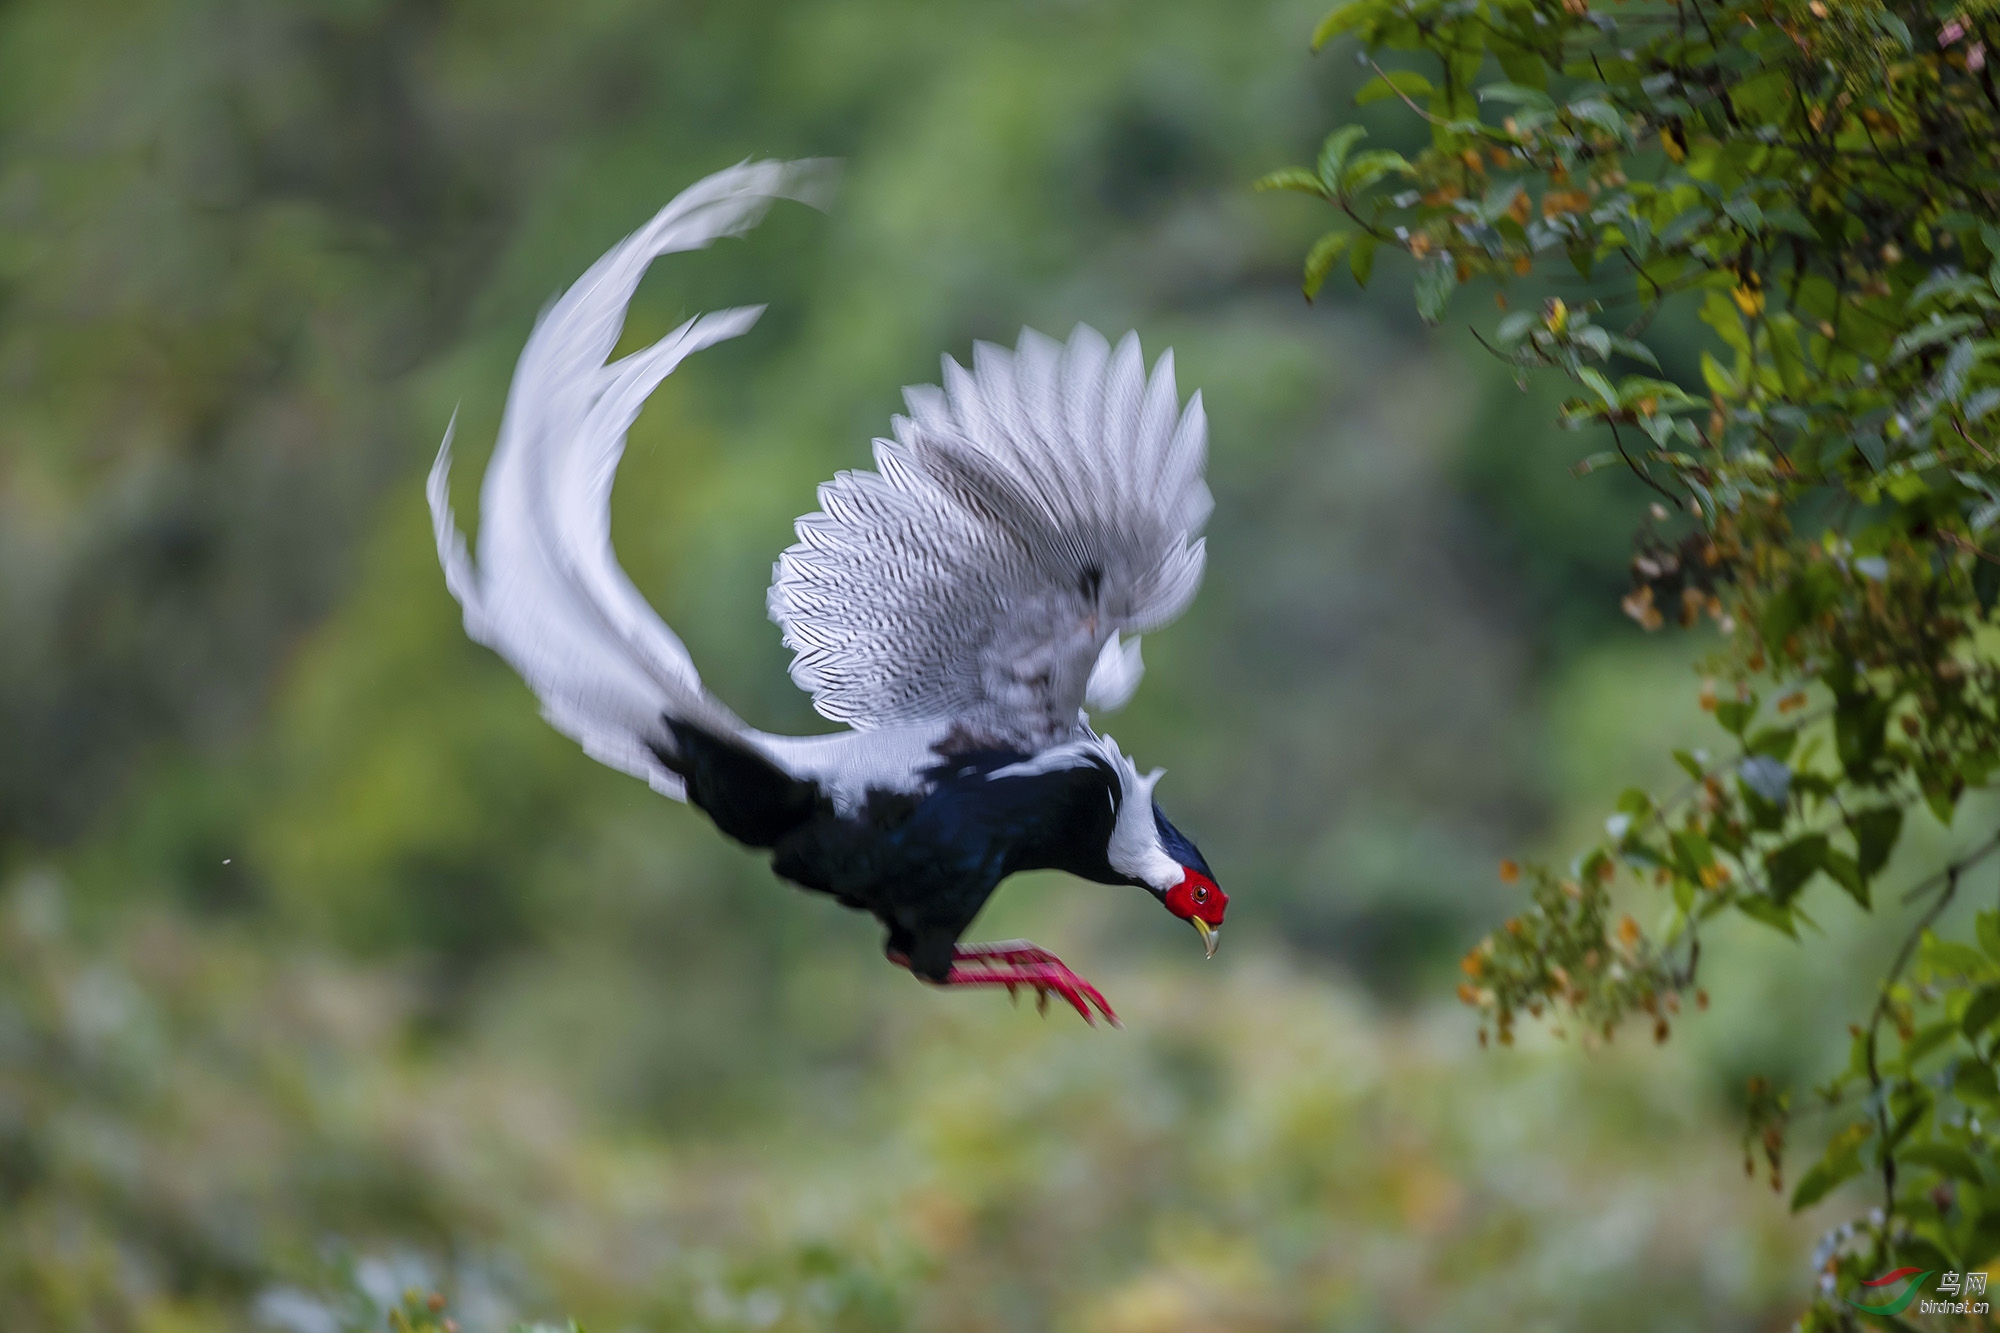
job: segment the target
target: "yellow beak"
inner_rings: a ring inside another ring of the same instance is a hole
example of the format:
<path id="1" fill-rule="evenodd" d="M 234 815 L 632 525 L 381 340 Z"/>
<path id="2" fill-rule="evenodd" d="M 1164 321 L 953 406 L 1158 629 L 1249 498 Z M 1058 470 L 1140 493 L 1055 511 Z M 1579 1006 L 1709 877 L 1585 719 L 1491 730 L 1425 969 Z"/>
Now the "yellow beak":
<path id="1" fill-rule="evenodd" d="M 1192 922 L 1200 935 L 1208 958 L 1212 959 L 1219 944 L 1220 928 L 1213 927 L 1199 917 L 1192 917 Z"/>

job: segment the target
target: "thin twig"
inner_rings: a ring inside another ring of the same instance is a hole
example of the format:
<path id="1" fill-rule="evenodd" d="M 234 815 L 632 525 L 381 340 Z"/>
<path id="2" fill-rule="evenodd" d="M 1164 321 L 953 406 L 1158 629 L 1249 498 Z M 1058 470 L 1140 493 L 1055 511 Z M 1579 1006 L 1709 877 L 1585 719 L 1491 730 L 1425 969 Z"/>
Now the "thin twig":
<path id="1" fill-rule="evenodd" d="M 2000 557 L 1983 549 L 1967 539 L 1954 532 L 1944 529 L 1938 529 L 1935 534 L 1939 543 L 1956 549 L 1991 564 L 2000 565 Z"/>
<path id="2" fill-rule="evenodd" d="M 1950 421 L 1954 429 L 1965 441 L 1970 447 L 1989 463 L 1996 462 L 1994 456 L 1973 439 L 1964 426 L 1958 419 L 1954 418 Z"/>
<path id="3" fill-rule="evenodd" d="M 1371 57 L 1365 57 L 1368 64 L 1409 108 L 1430 124 L 1441 126 L 1451 123 L 1435 116 L 1419 106 L 1395 84 L 1386 71 Z"/>
<path id="4" fill-rule="evenodd" d="M 1991 839 L 1975 848 L 1958 861 L 1945 867 L 1906 891 L 1901 901 L 1905 904 L 1913 903 L 1945 882 L 1950 874 L 1962 872 L 1971 868 L 2000 848 L 2000 833 L 1996 833 Z"/>
<path id="5" fill-rule="evenodd" d="M 1651 477 L 1649 471 L 1639 462 L 1633 459 L 1624 446 L 1617 424 L 1607 418 L 1606 423 L 1609 427 L 1617 450 L 1635 476 L 1664 498 L 1676 506 L 1681 504 L 1681 499 L 1666 489 Z"/>

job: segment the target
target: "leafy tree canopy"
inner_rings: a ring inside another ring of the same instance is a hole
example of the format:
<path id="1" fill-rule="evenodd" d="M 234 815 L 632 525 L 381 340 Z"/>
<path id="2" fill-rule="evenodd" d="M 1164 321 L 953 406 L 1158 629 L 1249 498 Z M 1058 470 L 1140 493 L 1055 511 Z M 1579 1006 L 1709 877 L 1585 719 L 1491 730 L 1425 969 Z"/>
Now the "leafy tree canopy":
<path id="1" fill-rule="evenodd" d="M 1373 74 L 1357 102 L 1398 102 L 1430 132 L 1414 156 L 1370 145 L 1360 124 L 1330 133 L 1314 166 L 1274 172 L 1261 185 L 1319 197 L 1341 216 L 1307 254 L 1303 288 L 1313 298 L 1339 264 L 1365 285 L 1384 247 L 1411 257 L 1418 312 L 1440 322 L 1458 288 L 1484 278 L 1507 295 L 1531 284 L 1540 304 L 1508 311 L 1483 341 L 1523 377 L 1552 370 L 1574 384 L 1561 422 L 1606 440 L 1576 468 L 1628 467 L 1658 494 L 1637 542 L 1625 612 L 1648 629 L 1711 617 L 1724 636 L 1702 697 L 1723 734 L 1716 753 L 1676 752 L 1687 784 L 1665 798 L 1636 788 L 1618 795 L 1605 840 L 1565 872 L 1503 865 L 1503 878 L 1527 882 L 1531 905 L 1465 956 L 1462 993 L 1506 1044 L 1523 1012 L 1606 1041 L 1637 1010 L 1662 1040 L 1697 978 L 1702 930 L 1735 916 L 1796 936 L 1816 894 L 1844 894 L 1871 912 L 1922 904 L 1839 1073 L 1811 1098 L 1830 1118 L 1825 1153 L 1795 1184 L 1796 1210 L 1864 1171 L 1879 1176 L 1880 1208 L 1831 1236 L 1811 1327 L 1845 1326 L 1841 1294 L 1887 1267 L 1973 1268 L 2000 1249 L 2000 1167 L 1994 1035 L 2000 1012 L 2000 913 L 1980 913 L 1972 940 L 1934 932 L 1971 867 L 2000 845 L 1979 797 L 2000 763 L 2000 643 L 1991 616 L 2000 588 L 2000 438 L 2000 103 L 1995 5 L 1837 0 L 1354 0 L 1323 19 L 1314 44 L 1349 43 Z M 1692 306 L 1711 333 L 1695 381 L 1662 373 L 1648 330 L 1675 305 Z M 1961 826 L 1955 850 L 1888 895 L 1883 872 L 1916 813 Z M 1779 1187 L 1790 1096 L 1753 1082 L 1751 1136 Z M 1669 896 L 1663 929 L 1649 933 L 1621 909 L 1644 883 Z"/>

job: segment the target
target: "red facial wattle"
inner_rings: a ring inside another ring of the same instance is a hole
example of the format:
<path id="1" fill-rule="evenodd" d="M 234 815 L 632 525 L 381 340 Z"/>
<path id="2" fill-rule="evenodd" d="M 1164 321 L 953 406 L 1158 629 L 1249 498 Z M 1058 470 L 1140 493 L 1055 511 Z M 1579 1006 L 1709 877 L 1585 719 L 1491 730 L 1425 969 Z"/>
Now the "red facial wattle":
<path id="1" fill-rule="evenodd" d="M 1201 937 L 1207 957 L 1213 958 L 1219 940 L 1220 928 L 1227 905 L 1227 896 L 1208 874 L 1183 866 L 1184 873 L 1180 882 L 1168 890 L 1164 897 L 1164 904 L 1174 915 L 1191 922 Z"/>
<path id="2" fill-rule="evenodd" d="M 1227 896 L 1209 876 L 1199 871 L 1184 867 L 1183 879 L 1165 893 L 1164 904 L 1175 916 L 1189 920 L 1199 919 L 1212 928 L 1222 925 L 1228 900 Z"/>

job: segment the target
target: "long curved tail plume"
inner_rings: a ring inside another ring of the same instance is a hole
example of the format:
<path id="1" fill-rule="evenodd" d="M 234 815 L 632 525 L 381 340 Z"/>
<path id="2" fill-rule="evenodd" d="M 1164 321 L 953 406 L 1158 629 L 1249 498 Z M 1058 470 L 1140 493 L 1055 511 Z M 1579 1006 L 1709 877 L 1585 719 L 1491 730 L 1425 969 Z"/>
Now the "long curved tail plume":
<path id="1" fill-rule="evenodd" d="M 662 717 L 696 722 L 729 735 L 743 726 L 704 689 L 688 652 L 617 565 L 609 534 L 609 494 L 630 427 L 651 391 L 690 354 L 749 330 L 763 306 L 722 310 L 689 321 L 653 345 L 607 364 L 637 285 L 654 257 L 698 248 L 753 228 L 774 198 L 820 204 L 834 174 L 828 162 L 746 162 L 694 184 L 598 261 L 540 317 L 517 364 L 495 450 L 483 480 L 477 564 L 456 524 L 449 500 L 450 428 L 428 479 L 427 494 L 448 589 L 463 608 L 466 633 L 506 659 L 537 693 L 545 718 L 601 763 L 646 779 L 663 794 L 683 798 L 682 780 L 662 766 L 652 747 L 671 744 Z"/>

